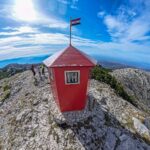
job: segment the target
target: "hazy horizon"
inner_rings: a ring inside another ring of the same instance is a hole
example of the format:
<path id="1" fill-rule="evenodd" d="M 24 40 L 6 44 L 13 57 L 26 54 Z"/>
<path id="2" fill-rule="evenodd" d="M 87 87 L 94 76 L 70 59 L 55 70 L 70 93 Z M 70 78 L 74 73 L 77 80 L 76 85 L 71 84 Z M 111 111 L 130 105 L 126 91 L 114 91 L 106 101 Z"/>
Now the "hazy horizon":
<path id="1" fill-rule="evenodd" d="M 33 64 L 42 63 L 43 60 L 50 56 L 50 54 L 45 55 L 35 56 L 30 57 L 32 56 L 28 57 L 24 57 L 9 59 L 0 61 L 0 68 L 2 68 L 10 64 Z M 127 62 L 124 60 L 125 61 L 120 60 L 107 57 L 95 55 L 91 55 L 91 57 L 95 58 L 98 62 L 105 62 L 114 63 L 122 65 L 126 66 L 124 65 L 126 65 L 130 67 L 137 67 L 135 68 L 150 70 L 150 65 L 148 64 L 139 64 L 135 62 Z"/>

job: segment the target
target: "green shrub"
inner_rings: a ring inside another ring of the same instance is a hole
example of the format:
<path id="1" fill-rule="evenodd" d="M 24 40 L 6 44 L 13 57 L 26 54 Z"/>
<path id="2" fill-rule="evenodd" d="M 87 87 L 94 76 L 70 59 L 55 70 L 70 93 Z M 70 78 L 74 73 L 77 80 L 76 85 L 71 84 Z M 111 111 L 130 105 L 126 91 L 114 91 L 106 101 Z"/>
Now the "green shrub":
<path id="1" fill-rule="evenodd" d="M 110 73 L 111 70 L 106 69 L 102 67 L 97 66 L 93 68 L 91 77 L 96 80 L 103 82 L 110 85 L 110 87 L 114 89 L 116 94 L 123 98 L 124 99 L 128 101 L 134 105 L 136 106 L 135 102 L 133 98 L 127 94 L 127 93 L 124 89 L 121 83 L 118 82 L 115 77 L 113 77 Z"/>
<path id="2" fill-rule="evenodd" d="M 0 80 L 4 78 L 7 78 L 8 77 L 8 73 L 4 71 L 0 71 Z"/>
<path id="3" fill-rule="evenodd" d="M 0 70 L 0 80 L 6 78 L 11 77 L 11 76 L 24 71 L 23 69 L 15 69 L 17 70 L 10 69 L 9 71 L 4 69 L 2 70 Z"/>

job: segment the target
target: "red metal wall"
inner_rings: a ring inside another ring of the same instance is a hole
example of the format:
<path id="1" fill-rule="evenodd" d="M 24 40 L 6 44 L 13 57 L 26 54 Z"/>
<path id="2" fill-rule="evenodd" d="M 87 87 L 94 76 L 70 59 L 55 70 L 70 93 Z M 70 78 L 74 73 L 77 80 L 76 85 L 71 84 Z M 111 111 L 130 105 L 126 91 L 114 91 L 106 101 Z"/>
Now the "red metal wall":
<path id="1" fill-rule="evenodd" d="M 54 96 L 55 94 L 55 99 L 60 108 L 60 109 L 62 112 L 69 111 L 81 110 L 84 109 L 85 105 L 86 105 L 87 93 L 88 80 L 89 76 L 90 68 L 92 67 L 76 67 L 72 66 L 74 67 L 65 67 L 53 68 L 54 80 L 52 85 Z M 65 71 L 70 71 L 68 70 L 72 71 L 75 70 L 79 70 L 80 72 L 80 84 L 65 84 Z"/>

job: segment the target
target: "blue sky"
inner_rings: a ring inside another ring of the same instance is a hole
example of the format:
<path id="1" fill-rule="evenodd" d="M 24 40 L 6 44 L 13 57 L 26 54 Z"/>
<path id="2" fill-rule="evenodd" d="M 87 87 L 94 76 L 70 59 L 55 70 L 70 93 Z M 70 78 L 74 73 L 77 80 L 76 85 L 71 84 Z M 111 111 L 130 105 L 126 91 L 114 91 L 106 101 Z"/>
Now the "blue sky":
<path id="1" fill-rule="evenodd" d="M 75 26 L 73 28 L 73 45 L 81 50 L 82 50 L 90 55 L 100 56 L 100 58 L 105 58 L 109 60 L 117 61 L 123 63 L 130 62 L 134 64 L 142 64 L 150 68 L 150 0 L 78 0 L 0 0 L 0 60 L 12 59 L 22 57 L 37 56 L 51 54 L 64 48 L 69 44 L 69 21 L 70 17 L 74 18 L 81 17 L 81 25 Z"/>

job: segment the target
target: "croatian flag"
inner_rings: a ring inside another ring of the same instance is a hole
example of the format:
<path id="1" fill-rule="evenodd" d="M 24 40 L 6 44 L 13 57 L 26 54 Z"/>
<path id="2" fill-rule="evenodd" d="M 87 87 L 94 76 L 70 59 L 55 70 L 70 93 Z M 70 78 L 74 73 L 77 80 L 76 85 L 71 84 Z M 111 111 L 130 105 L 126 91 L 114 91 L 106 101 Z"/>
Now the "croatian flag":
<path id="1" fill-rule="evenodd" d="M 81 18 L 79 18 L 71 20 L 71 26 L 80 24 L 80 22 Z"/>

